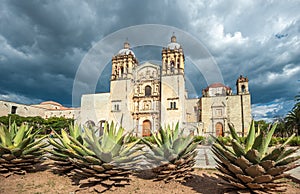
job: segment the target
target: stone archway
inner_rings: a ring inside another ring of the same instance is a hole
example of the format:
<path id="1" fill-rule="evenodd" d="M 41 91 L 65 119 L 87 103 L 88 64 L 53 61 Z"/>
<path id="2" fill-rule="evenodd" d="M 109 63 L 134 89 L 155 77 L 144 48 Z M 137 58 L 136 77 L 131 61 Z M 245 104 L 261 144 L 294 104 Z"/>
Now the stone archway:
<path id="1" fill-rule="evenodd" d="M 216 135 L 217 137 L 222 136 L 224 136 L 224 133 L 223 124 L 219 122 L 217 123 L 216 123 L 215 127 L 216 131 Z"/>
<path id="2" fill-rule="evenodd" d="M 142 134 L 143 138 L 145 136 L 151 136 L 151 122 L 148 120 L 144 120 L 143 123 Z"/>

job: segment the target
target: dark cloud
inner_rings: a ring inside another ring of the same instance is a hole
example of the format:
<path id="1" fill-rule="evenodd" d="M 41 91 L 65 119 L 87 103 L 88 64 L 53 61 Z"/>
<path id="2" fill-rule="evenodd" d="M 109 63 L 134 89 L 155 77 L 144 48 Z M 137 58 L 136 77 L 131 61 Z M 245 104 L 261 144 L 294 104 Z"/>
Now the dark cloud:
<path id="1" fill-rule="evenodd" d="M 300 22 L 299 9 L 300 5 L 298 1 L 281 2 L 235 1 L 170 1 L 166 0 L 144 1 L 133 0 L 123 1 L 119 0 L 115 1 L 82 1 L 78 0 L 70 1 L 29 1 L 3 0 L 0 5 L 0 98 L 27 103 L 31 103 L 51 99 L 66 105 L 71 105 L 73 81 L 78 67 L 81 61 L 90 48 L 104 37 L 120 29 L 134 25 L 155 23 L 174 26 L 190 33 L 205 45 L 217 63 L 222 73 L 225 83 L 235 89 L 235 80 L 241 74 L 248 76 L 250 80 L 250 88 L 255 109 L 259 111 L 267 103 L 276 104 L 281 106 L 271 106 L 281 109 L 280 113 L 288 111 L 291 103 L 282 103 L 286 101 L 291 101 L 299 88 L 299 80 Z M 187 60 L 186 69 L 189 90 L 197 90 L 194 96 L 201 95 L 201 89 L 207 86 L 202 74 L 198 72 L 193 63 Z M 160 48 L 145 47 L 143 48 L 134 48 L 139 61 L 150 60 L 160 60 Z M 110 68 L 109 64 L 103 72 L 101 78 L 97 87 L 97 91 L 107 91 L 109 87 Z M 187 48 L 193 45 L 183 45 Z M 168 42 L 170 37 L 165 37 Z"/>

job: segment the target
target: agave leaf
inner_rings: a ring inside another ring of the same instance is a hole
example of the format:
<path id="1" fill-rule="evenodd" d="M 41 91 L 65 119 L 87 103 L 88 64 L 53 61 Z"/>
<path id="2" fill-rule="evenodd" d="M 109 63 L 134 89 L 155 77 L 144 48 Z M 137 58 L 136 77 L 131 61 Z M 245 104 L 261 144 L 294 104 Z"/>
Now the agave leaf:
<path id="1" fill-rule="evenodd" d="M 33 130 L 33 126 L 29 127 L 28 129 L 28 126 L 25 130 L 25 135 L 23 136 L 27 137 L 31 135 Z M 42 130 L 40 129 L 35 130 L 39 132 L 38 133 Z M 36 132 L 35 135 L 37 134 Z"/>
<path id="2" fill-rule="evenodd" d="M 119 155 L 120 150 L 121 150 L 123 140 L 125 136 L 121 136 L 121 138 L 119 138 L 117 142 L 115 144 L 111 149 L 112 158 L 113 157 Z"/>
<path id="3" fill-rule="evenodd" d="M 286 146 L 295 136 L 296 134 L 295 133 L 287 139 L 281 146 L 282 147 Z"/>
<path id="4" fill-rule="evenodd" d="M 260 162 L 260 154 L 257 150 L 253 149 L 252 149 L 248 151 L 245 156 L 246 158 L 247 159 L 254 164 L 256 164 Z"/>
<path id="5" fill-rule="evenodd" d="M 63 145 L 59 144 L 55 139 L 49 138 L 48 137 L 48 142 L 53 146 L 59 149 L 64 149 Z"/>
<path id="6" fill-rule="evenodd" d="M 114 130 L 115 128 L 114 123 L 112 120 L 108 133 L 109 136 L 113 136 L 114 134 Z"/>
<path id="7" fill-rule="evenodd" d="M 182 146 L 180 146 L 178 151 L 177 153 L 180 158 L 185 152 L 188 147 L 193 143 L 193 139 L 192 135 L 188 135 L 190 136 L 187 136 L 184 140 L 182 144 Z"/>
<path id="8" fill-rule="evenodd" d="M 130 150 L 132 150 L 135 145 L 141 140 L 139 139 L 135 141 L 127 144 L 122 148 L 119 155 L 123 156 L 127 154 Z"/>
<path id="9" fill-rule="evenodd" d="M 198 143 L 191 142 L 193 143 L 191 144 L 190 144 L 187 148 L 184 153 L 184 155 L 194 151 L 197 147 L 198 145 Z"/>
<path id="10" fill-rule="evenodd" d="M 69 155 L 58 152 L 48 149 L 46 149 L 46 151 L 56 156 L 67 159 L 68 157 L 69 159 Z"/>
<path id="11" fill-rule="evenodd" d="M 257 128 L 256 137 L 257 137 L 261 134 L 260 125 L 258 124 Z"/>
<path id="12" fill-rule="evenodd" d="M 71 142 L 71 141 L 68 136 L 67 132 L 63 129 L 61 129 L 61 135 L 63 139 L 63 140 L 66 144 L 70 144 Z"/>
<path id="13" fill-rule="evenodd" d="M 162 146 L 162 141 L 158 139 L 160 138 L 156 137 L 159 135 L 156 135 L 161 133 L 159 133 L 155 134 L 154 131 L 151 130 L 152 136 L 153 137 L 155 141 L 158 146 Z"/>
<path id="14" fill-rule="evenodd" d="M 286 158 L 277 162 L 276 161 L 276 166 L 281 166 L 285 165 L 290 164 L 298 160 L 299 158 L 300 160 L 300 156 L 293 156 Z"/>
<path id="15" fill-rule="evenodd" d="M 30 148 L 38 144 L 44 139 L 47 137 L 45 135 L 44 137 L 37 139 L 36 140 L 31 137 L 30 137 L 32 142 L 26 146 L 26 149 Z M 47 142 L 43 142 L 47 145 L 49 144 Z"/>
<path id="16" fill-rule="evenodd" d="M 24 139 L 23 138 L 22 142 L 19 143 L 17 147 L 17 148 L 22 149 L 24 149 L 27 145 L 28 147 L 29 142 L 30 144 L 31 139 L 32 138 L 28 137 Z"/>
<path id="17" fill-rule="evenodd" d="M 122 127 L 121 126 L 117 132 L 116 136 L 114 137 L 116 137 L 116 141 L 119 141 L 122 137 L 124 139 L 123 135 L 124 131 L 124 128 Z"/>
<path id="18" fill-rule="evenodd" d="M 271 128 L 266 137 L 265 140 L 262 150 L 262 157 L 264 157 L 266 152 L 267 152 L 269 144 L 274 133 L 277 126 L 277 123 L 275 123 Z"/>
<path id="19" fill-rule="evenodd" d="M 290 155 L 296 152 L 300 147 L 296 147 L 298 148 L 292 148 L 285 151 L 285 148 L 279 157 L 277 158 L 277 162 L 278 161 L 285 158 Z"/>
<path id="20" fill-rule="evenodd" d="M 223 150 L 224 149 L 231 153 L 232 154 L 236 154 L 234 152 L 227 147 L 217 138 L 212 135 L 209 135 L 216 141 L 214 142 L 218 142 L 214 144 L 219 144 L 222 148 L 223 146 Z"/>
<path id="21" fill-rule="evenodd" d="M 164 157 L 164 153 L 163 150 L 157 147 L 154 147 L 151 149 L 155 155 L 159 156 Z"/>
<path id="22" fill-rule="evenodd" d="M 235 155 L 228 151 L 224 149 L 223 148 L 222 146 L 218 144 L 214 144 L 213 147 L 218 150 L 223 157 L 228 159 L 230 162 L 234 163 L 237 158 Z"/>
<path id="23" fill-rule="evenodd" d="M 113 134 L 114 135 L 113 133 L 112 136 L 108 134 L 104 133 L 102 139 L 102 141 L 100 145 L 104 153 L 105 152 L 110 152 L 112 148 L 116 143 L 114 140 Z"/>
<path id="24" fill-rule="evenodd" d="M 89 155 L 95 155 L 93 152 L 86 147 L 84 146 L 78 141 L 74 138 L 70 136 L 69 137 L 72 142 L 73 143 L 79 147 L 85 152 Z"/>
<path id="25" fill-rule="evenodd" d="M 263 145 L 265 144 L 265 137 L 263 132 L 261 132 L 255 139 L 255 141 L 252 147 L 252 149 L 256 149 L 260 154 L 261 157 L 263 154 L 263 147 L 264 149 Z"/>
<path id="26" fill-rule="evenodd" d="M 255 139 L 255 127 L 254 120 L 252 120 L 250 128 L 250 131 L 249 131 L 246 139 L 245 152 L 249 151 L 252 147 L 254 143 Z"/>
<path id="27" fill-rule="evenodd" d="M 69 144 L 72 149 L 80 155 L 83 156 L 87 156 L 88 154 L 80 147 L 74 144 Z"/>
<path id="28" fill-rule="evenodd" d="M 278 147 L 276 148 L 275 148 L 272 152 L 268 154 L 264 157 L 262 159 L 263 161 L 267 160 L 271 160 L 276 161 L 283 152 L 284 151 L 284 147 Z"/>
<path id="29" fill-rule="evenodd" d="M 16 122 L 14 121 L 12 125 L 10 122 L 11 118 L 9 118 L 9 128 L 10 136 L 13 140 L 15 136 L 17 131 L 18 131 L 18 128 Z"/>
<path id="30" fill-rule="evenodd" d="M 152 148 L 156 147 L 155 146 L 155 145 L 143 138 L 140 140 L 144 143 L 152 150 Z"/>
<path id="31" fill-rule="evenodd" d="M 4 147 L 8 147 L 12 146 L 12 144 L 10 134 L 8 130 L 5 126 L 1 126 L 0 128 L 0 132 L 1 142 Z"/>
<path id="32" fill-rule="evenodd" d="M 231 141 L 233 149 L 236 154 L 236 156 L 240 157 L 241 156 L 245 155 L 246 154 L 243 147 L 237 140 L 233 139 L 231 140 L 233 141 Z"/>
<path id="33" fill-rule="evenodd" d="M 98 150 L 99 148 L 102 152 L 102 149 L 100 143 L 100 137 L 99 139 L 95 137 L 95 135 L 92 130 L 93 129 L 87 128 L 89 127 L 84 127 L 84 131 L 85 131 L 84 135 L 84 139 L 87 141 L 88 138 L 89 140 L 89 141 L 94 143 Z M 86 144 L 89 145 L 89 143 Z M 101 138 L 103 137 L 102 135 Z M 107 126 L 106 124 L 105 126 Z M 94 139 L 95 138 L 97 139 Z"/>
<path id="34" fill-rule="evenodd" d="M 86 141 L 90 147 L 90 148 L 95 154 L 98 158 L 99 159 L 104 162 L 110 162 L 112 158 L 110 153 L 107 152 L 104 152 L 103 149 L 102 151 L 100 147 L 96 147 L 98 146 L 92 141 L 88 138 L 85 138 Z M 110 154 L 110 157 L 109 155 Z"/>
<path id="35" fill-rule="evenodd" d="M 160 132 L 162 139 L 162 144 L 167 146 L 168 148 L 170 145 L 170 138 L 169 140 L 168 135 L 166 131 L 168 130 L 161 129 L 159 132 Z M 170 128 L 169 124 L 168 127 L 169 128 Z"/>
<path id="36" fill-rule="evenodd" d="M 64 140 L 55 130 L 52 130 L 52 131 L 56 136 L 57 137 L 58 137 L 60 141 L 64 146 L 66 148 L 71 148 Z M 63 129 L 62 130 L 63 132 Z"/>
<path id="37" fill-rule="evenodd" d="M 31 154 L 41 149 L 40 146 L 41 145 L 36 145 L 28 149 L 24 149 L 24 152 L 23 150 L 22 155 L 26 155 Z"/>
<path id="38" fill-rule="evenodd" d="M 173 132 L 173 140 L 174 142 L 177 138 L 178 140 L 179 132 L 179 122 L 177 122 L 175 128 Z"/>
<path id="39" fill-rule="evenodd" d="M 228 123 L 228 124 L 232 138 L 239 142 L 240 143 L 241 143 L 239 138 L 237 134 L 235 129 L 234 128 L 233 124 L 232 123 Z"/>
<path id="40" fill-rule="evenodd" d="M 174 142 L 173 144 L 173 148 L 175 151 L 175 153 L 179 153 L 180 148 L 182 145 L 184 140 L 181 136 L 181 138 L 177 138 Z"/>

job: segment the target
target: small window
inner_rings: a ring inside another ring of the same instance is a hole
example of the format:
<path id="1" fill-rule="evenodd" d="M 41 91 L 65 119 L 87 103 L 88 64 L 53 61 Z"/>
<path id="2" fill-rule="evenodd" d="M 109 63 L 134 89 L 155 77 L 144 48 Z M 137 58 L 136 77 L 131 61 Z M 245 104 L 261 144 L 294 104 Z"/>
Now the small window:
<path id="1" fill-rule="evenodd" d="M 174 101 L 170 102 L 170 109 L 177 109 L 176 102 L 172 102 Z"/>
<path id="2" fill-rule="evenodd" d="M 17 106 L 12 106 L 11 110 L 11 114 L 16 114 L 17 108 Z"/>
<path id="3" fill-rule="evenodd" d="M 114 111 L 119 111 L 120 109 L 119 108 L 119 104 L 115 104 L 114 107 Z"/>
<path id="4" fill-rule="evenodd" d="M 145 88 L 145 96 L 151 96 L 151 90 L 152 90 L 150 86 L 148 84 Z"/>

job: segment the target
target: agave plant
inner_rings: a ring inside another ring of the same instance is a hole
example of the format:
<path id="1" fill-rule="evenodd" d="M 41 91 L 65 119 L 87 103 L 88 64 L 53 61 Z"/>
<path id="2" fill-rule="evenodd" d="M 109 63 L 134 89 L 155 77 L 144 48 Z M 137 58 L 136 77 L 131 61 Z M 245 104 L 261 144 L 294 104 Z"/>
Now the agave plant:
<path id="1" fill-rule="evenodd" d="M 69 145 L 65 142 L 70 142 L 68 135 L 66 131 L 62 129 L 61 131 L 61 135 L 58 134 L 54 131 L 53 131 L 56 135 L 57 139 L 50 137 L 48 138 L 48 142 L 52 145 L 53 149 L 47 150 L 50 154 L 47 157 L 55 162 L 53 163 L 54 167 L 55 168 L 52 168 L 53 172 L 56 173 L 63 175 L 67 175 L 71 176 L 70 172 L 75 168 L 75 167 L 69 159 L 69 155 L 73 154 L 75 156 L 76 152 L 71 146 L 75 147 L 78 145 Z M 80 126 L 78 124 L 74 124 L 69 126 L 69 136 L 74 139 L 78 141 L 81 145 L 83 145 L 82 134 Z"/>
<path id="2" fill-rule="evenodd" d="M 35 169 L 35 164 L 41 162 L 41 158 L 43 154 L 43 148 L 49 145 L 45 142 L 41 142 L 44 138 L 37 139 L 35 138 L 39 131 L 33 132 L 33 127 L 30 127 L 26 124 L 22 124 L 19 128 L 14 121 L 14 123 L 9 125 L 8 129 L 5 125 L 0 125 L 0 173 L 6 177 L 14 173 L 19 174 L 24 174 L 28 171 L 31 171 Z"/>
<path id="3" fill-rule="evenodd" d="M 198 140 L 194 140 L 193 136 L 191 135 L 184 137 L 183 130 L 179 130 L 178 122 L 173 130 L 170 126 L 163 129 L 161 129 L 156 133 L 152 133 L 152 135 L 155 140 L 155 145 L 146 139 L 142 139 L 145 144 L 152 150 L 152 153 L 146 153 L 145 155 L 150 163 L 151 163 L 155 166 L 152 170 L 156 175 L 155 180 L 163 180 L 167 182 L 171 180 L 182 181 L 191 176 L 192 167 L 194 166 L 195 162 L 195 157 L 197 154 L 196 148 L 200 141 Z"/>
<path id="4" fill-rule="evenodd" d="M 212 148 L 212 150 L 216 157 L 217 168 L 222 174 L 217 175 L 226 181 L 225 185 L 232 189 L 245 190 L 255 193 L 275 191 L 280 191 L 284 188 L 284 184 L 288 179 L 281 179 L 288 176 L 285 172 L 296 167 L 295 161 L 299 159 L 299 156 L 290 156 L 299 148 L 286 148 L 287 143 L 293 138 L 295 134 L 289 138 L 281 145 L 274 147 L 268 147 L 272 136 L 276 128 L 276 123 L 270 127 L 268 133 L 261 132 L 259 128 L 255 129 L 254 121 L 252 121 L 246 140 L 243 143 L 238 136 L 232 124 L 229 124 L 229 128 L 232 136 L 232 146 L 228 147 L 224 145 L 217 139 Z"/>
<path id="5" fill-rule="evenodd" d="M 139 153 L 140 147 L 135 146 L 139 140 L 129 143 L 128 144 L 131 134 L 124 134 L 124 128 L 120 127 L 117 129 L 112 121 L 109 128 L 107 123 L 105 124 L 102 136 L 97 136 L 95 128 L 84 127 L 84 133 L 79 132 L 79 127 L 74 131 L 70 130 L 70 136 L 63 129 L 61 135 L 56 134 L 60 141 L 50 140 L 55 149 L 48 151 L 53 155 L 51 158 L 60 162 L 58 164 L 71 164 L 71 169 L 65 169 L 70 171 L 69 175 L 71 175 L 81 186 L 102 185 L 99 190 L 102 192 L 114 186 L 122 186 L 129 183 L 129 176 L 131 173 L 131 168 L 135 163 L 136 158 L 144 153 L 140 152 Z"/>

